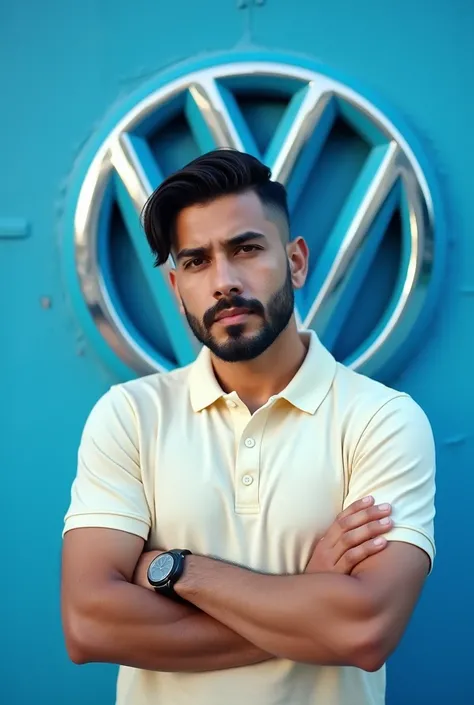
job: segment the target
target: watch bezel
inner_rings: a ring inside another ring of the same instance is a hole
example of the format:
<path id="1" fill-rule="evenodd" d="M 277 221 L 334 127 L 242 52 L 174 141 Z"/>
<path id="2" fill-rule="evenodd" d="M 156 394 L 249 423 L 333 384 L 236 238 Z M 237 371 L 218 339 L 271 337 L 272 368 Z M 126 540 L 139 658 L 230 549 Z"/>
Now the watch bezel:
<path id="1" fill-rule="evenodd" d="M 154 558 L 149 565 L 147 571 L 147 578 L 150 585 L 156 589 L 165 588 L 172 589 L 172 586 L 176 580 L 173 581 L 174 578 L 179 579 L 181 574 L 185 556 L 191 554 L 191 552 L 187 550 L 174 550 L 165 551 Z M 150 574 L 153 564 L 165 555 L 170 555 L 173 561 L 173 564 L 168 573 L 165 577 L 158 581 L 153 580 Z"/>

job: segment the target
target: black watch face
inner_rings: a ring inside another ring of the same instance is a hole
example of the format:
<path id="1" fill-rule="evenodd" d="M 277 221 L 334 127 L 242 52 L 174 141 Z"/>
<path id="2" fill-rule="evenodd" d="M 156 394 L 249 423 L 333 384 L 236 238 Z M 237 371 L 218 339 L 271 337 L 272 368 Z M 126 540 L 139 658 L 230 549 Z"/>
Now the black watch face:
<path id="1" fill-rule="evenodd" d="M 162 554 L 151 563 L 148 573 L 149 579 L 152 583 L 158 583 L 166 579 L 171 573 L 174 563 L 173 557 L 168 554 Z"/>

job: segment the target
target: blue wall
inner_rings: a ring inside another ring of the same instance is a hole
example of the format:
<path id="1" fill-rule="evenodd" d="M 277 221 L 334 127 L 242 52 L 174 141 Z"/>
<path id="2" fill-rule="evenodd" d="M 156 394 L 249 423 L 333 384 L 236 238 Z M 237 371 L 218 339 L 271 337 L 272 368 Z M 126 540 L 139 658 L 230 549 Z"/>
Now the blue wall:
<path id="1" fill-rule="evenodd" d="M 33 700 L 51 705 L 112 704 L 116 668 L 100 666 L 75 667 L 69 663 L 62 641 L 59 610 L 59 566 L 62 520 L 75 470 L 76 450 L 84 419 L 96 398 L 117 380 L 84 335 L 71 303 L 63 270 L 64 212 L 71 173 L 83 145 L 111 109 L 151 76 L 181 60 L 214 52 L 259 49 L 302 53 L 367 86 L 403 114 L 424 145 L 439 179 L 448 216 L 449 258 L 443 293 L 435 317 L 417 358 L 390 384 L 411 393 L 428 412 L 438 443 L 437 563 L 404 641 L 389 665 L 389 705 L 419 703 L 467 705 L 474 697 L 469 695 L 471 639 L 474 623 L 471 601 L 473 572 L 467 541 L 471 529 L 469 500 L 474 489 L 473 470 L 474 340 L 469 327 L 473 320 L 474 258 L 472 177 L 474 94 L 472 90 L 474 6 L 469 0 L 401 0 L 389 4 L 376 1 L 271 0 L 239 9 L 236 0 L 183 0 L 171 3 L 95 0 L 30 2 L 3 5 L 0 26 L 0 82 L 3 108 L 0 112 L 0 304 L 2 327 L 2 441 L 1 445 L 3 540 L 1 700 L 10 705 L 25 705 Z M 28 226 L 24 237 L 14 237 L 10 219 L 25 220 Z"/>

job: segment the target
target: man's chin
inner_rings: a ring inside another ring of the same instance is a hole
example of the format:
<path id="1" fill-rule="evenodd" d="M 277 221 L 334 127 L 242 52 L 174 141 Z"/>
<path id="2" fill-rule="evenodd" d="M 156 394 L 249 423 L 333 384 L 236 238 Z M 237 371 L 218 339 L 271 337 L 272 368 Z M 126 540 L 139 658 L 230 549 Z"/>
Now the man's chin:
<path id="1" fill-rule="evenodd" d="M 227 340 L 236 341 L 244 341 L 251 338 L 251 334 L 246 333 L 246 324 L 233 324 L 225 327 L 226 335 Z"/>
<path id="2" fill-rule="evenodd" d="M 228 336 L 226 340 L 217 340 L 214 338 L 208 341 L 207 346 L 215 356 L 224 361 L 229 362 L 243 362 L 250 361 L 260 356 L 268 346 L 268 341 L 261 340 L 259 335 L 247 333 L 241 330 L 228 331 Z M 233 329 L 241 328 L 241 326 L 232 326 Z"/>

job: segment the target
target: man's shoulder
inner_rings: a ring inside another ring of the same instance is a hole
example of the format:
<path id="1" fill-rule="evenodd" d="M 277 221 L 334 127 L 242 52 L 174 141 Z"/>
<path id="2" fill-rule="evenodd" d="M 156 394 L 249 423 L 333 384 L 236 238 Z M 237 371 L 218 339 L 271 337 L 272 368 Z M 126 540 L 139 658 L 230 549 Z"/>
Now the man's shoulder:
<path id="1" fill-rule="evenodd" d="M 148 426 L 158 419 L 162 409 L 172 409 L 181 399 L 185 404 L 189 397 L 188 378 L 190 366 L 163 373 L 155 373 L 112 385 L 97 400 L 91 410 L 86 423 L 87 428 L 96 428 L 102 424 L 109 425 L 115 423 L 124 428 L 138 427 L 145 421 Z"/>
<path id="2" fill-rule="evenodd" d="M 405 419 L 407 420 L 425 416 L 424 412 L 415 400 L 406 392 L 395 389 L 338 363 L 334 384 L 334 388 L 340 409 L 344 416 L 346 424 L 350 425 L 352 429 L 363 430 L 376 416 L 379 420 L 385 417 L 393 417 L 397 416 L 399 420 Z"/>
<path id="3" fill-rule="evenodd" d="M 156 407 L 167 403 L 172 400 L 177 401 L 179 397 L 184 395 L 187 398 L 189 394 L 189 375 L 192 365 L 189 365 L 184 367 L 180 367 L 168 372 L 154 373 L 136 378 L 131 380 L 114 385 L 110 391 L 112 395 L 124 397 L 134 408 L 140 408 L 152 406 Z"/>
<path id="4" fill-rule="evenodd" d="M 335 379 L 335 389 L 337 393 L 342 395 L 347 399 L 352 398 L 358 403 L 362 403 L 372 406 L 383 405 L 393 399 L 401 397 L 406 398 L 410 398 L 406 392 L 400 391 L 350 368 L 338 362 L 337 365 Z"/>
<path id="5" fill-rule="evenodd" d="M 94 403 L 85 421 L 82 436 L 82 444 L 86 443 L 89 439 L 100 445 L 110 442 L 114 444 L 125 439 L 136 444 L 142 432 L 146 438 L 155 438 L 159 424 L 165 414 L 173 413 L 177 408 L 181 410 L 189 403 L 188 378 L 189 370 L 183 367 L 168 373 L 152 374 L 110 386 Z"/>

